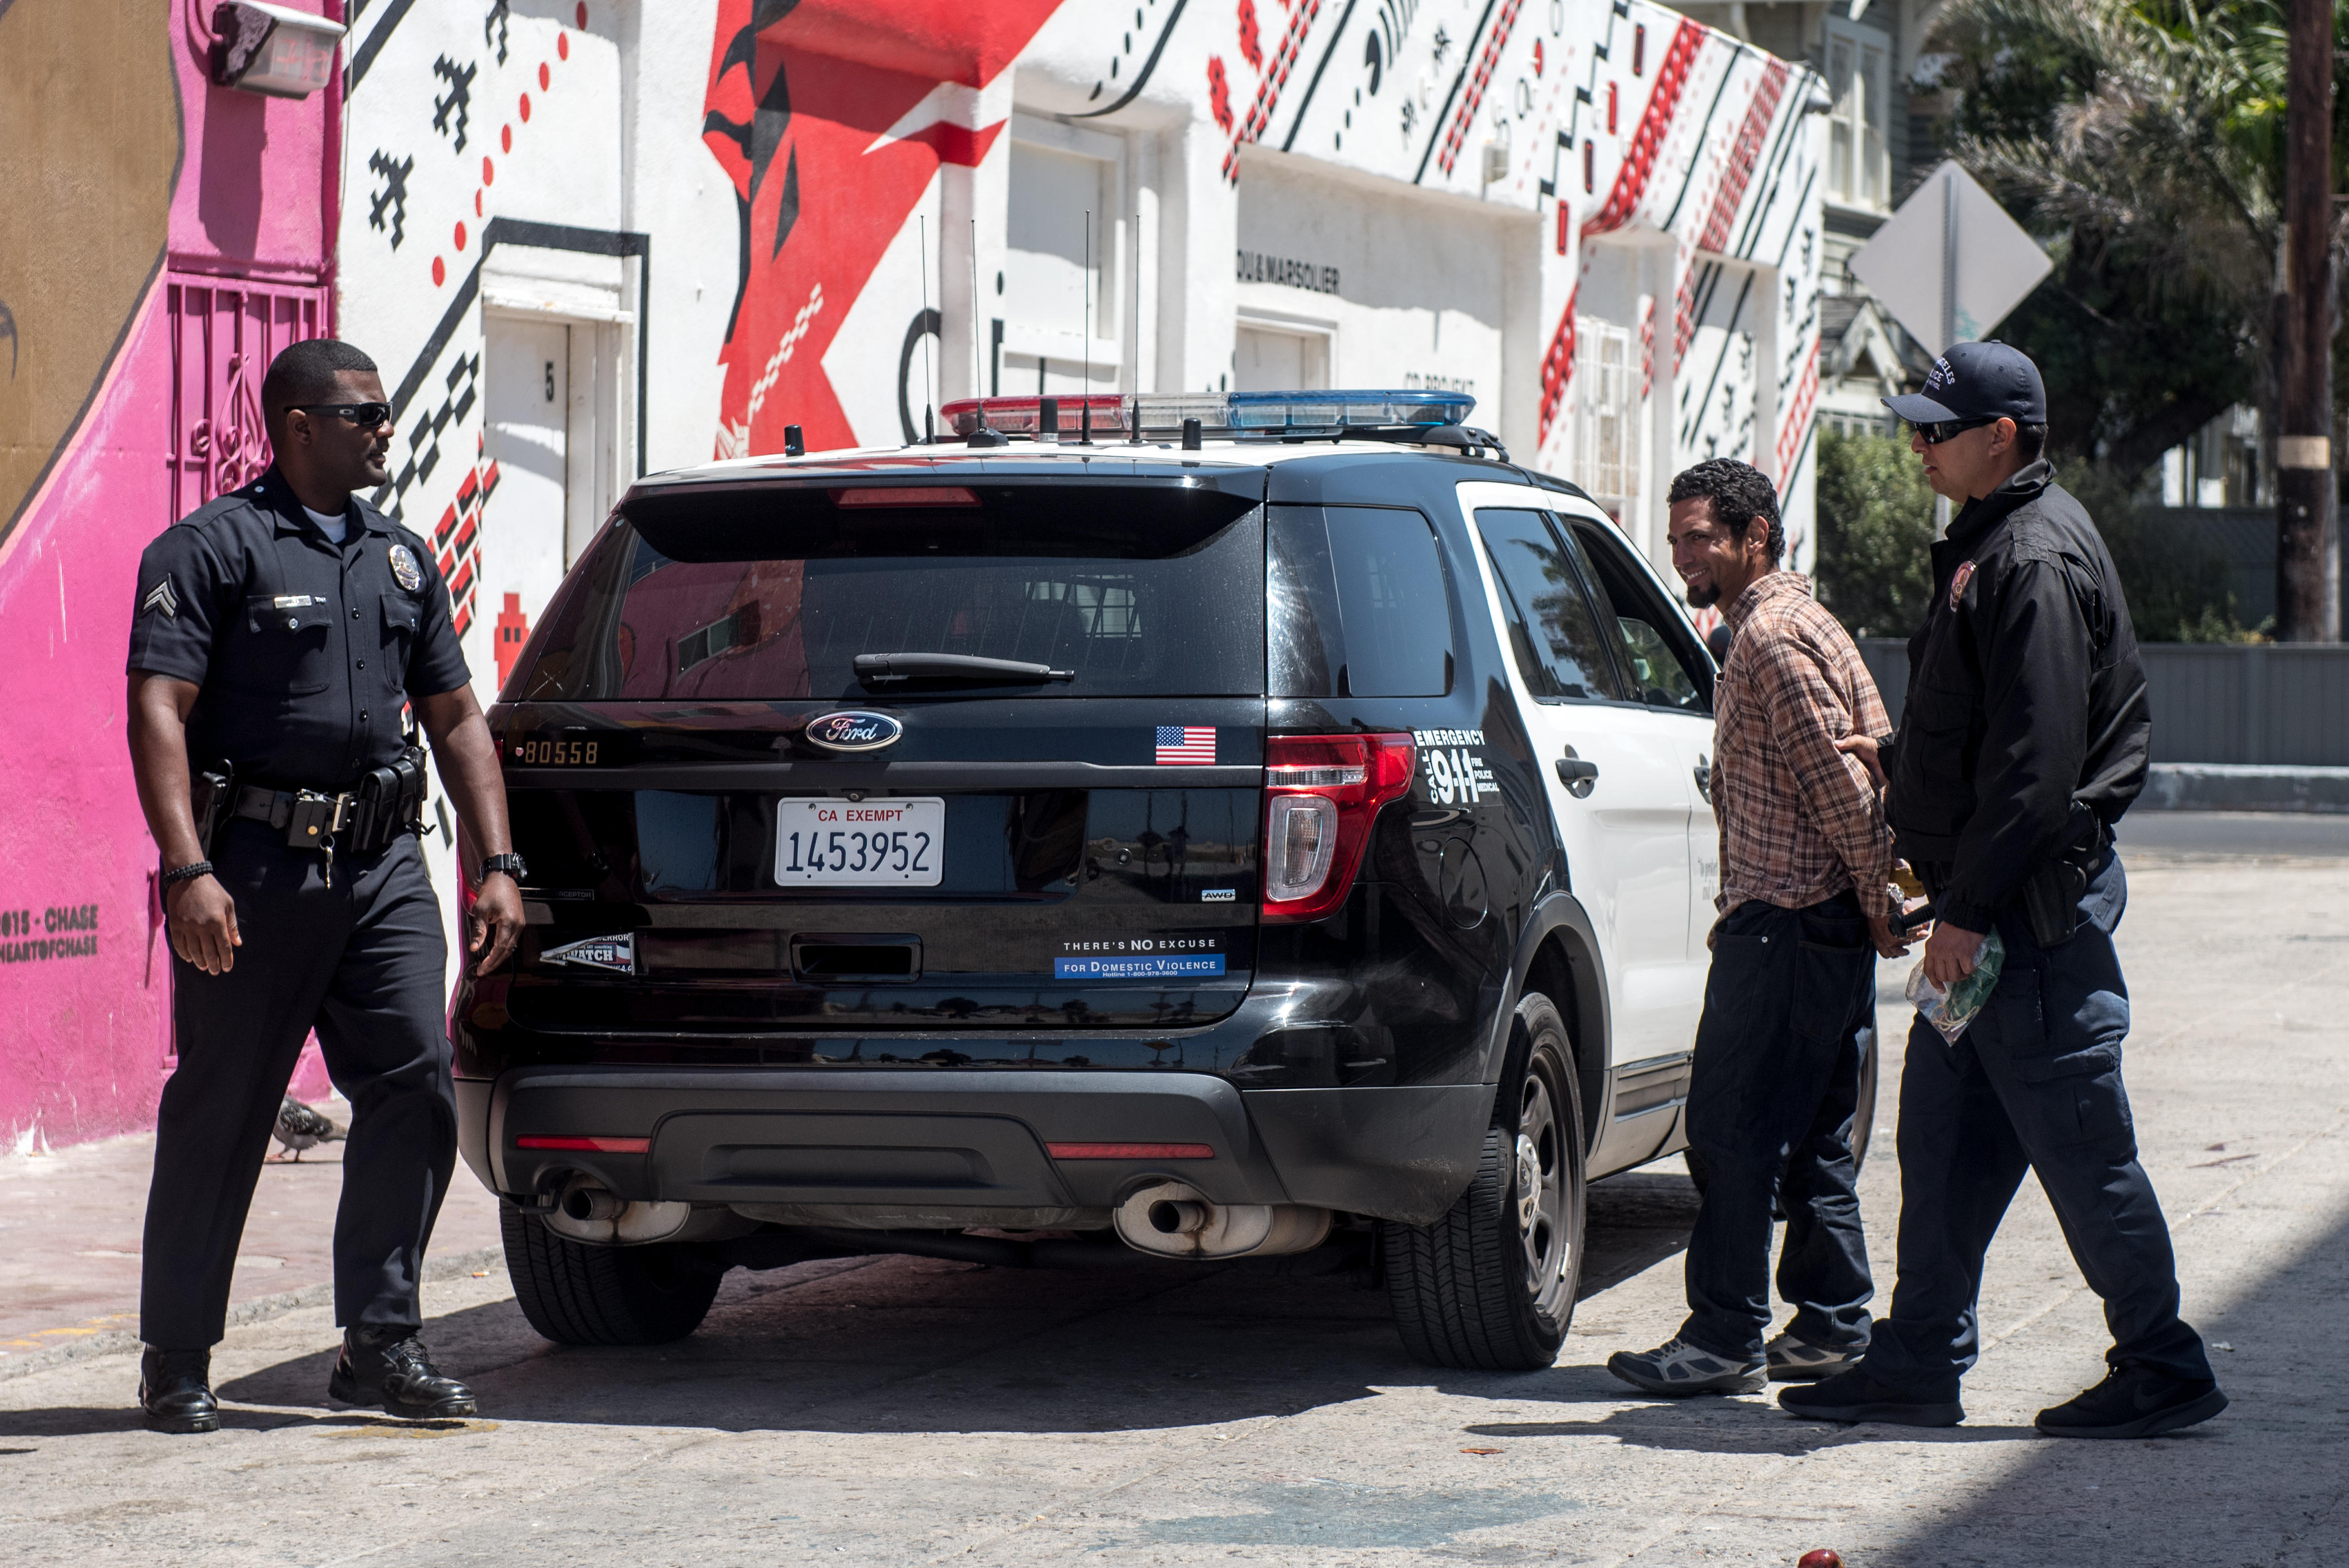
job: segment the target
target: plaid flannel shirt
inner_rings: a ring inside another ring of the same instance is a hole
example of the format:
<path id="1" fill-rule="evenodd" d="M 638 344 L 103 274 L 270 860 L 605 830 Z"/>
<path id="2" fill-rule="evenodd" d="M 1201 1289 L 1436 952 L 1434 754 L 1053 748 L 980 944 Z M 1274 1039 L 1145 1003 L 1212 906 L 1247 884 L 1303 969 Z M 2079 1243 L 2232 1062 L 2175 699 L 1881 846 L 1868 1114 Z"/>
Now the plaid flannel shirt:
<path id="1" fill-rule="evenodd" d="M 1716 692 L 1716 744 L 1711 787 L 1722 851 L 1717 911 L 1725 913 L 1749 899 L 1791 909 L 1809 906 L 1850 887 L 1869 916 L 1889 916 L 1893 903 L 1886 889 L 1898 856 L 1878 798 L 1864 768 L 1833 743 L 1849 734 L 1878 736 L 1891 729 L 1881 698 L 1853 643 L 1837 621 L 1816 602 L 1805 577 L 1780 570 L 1758 579 L 1724 610 L 1735 634 Z"/>

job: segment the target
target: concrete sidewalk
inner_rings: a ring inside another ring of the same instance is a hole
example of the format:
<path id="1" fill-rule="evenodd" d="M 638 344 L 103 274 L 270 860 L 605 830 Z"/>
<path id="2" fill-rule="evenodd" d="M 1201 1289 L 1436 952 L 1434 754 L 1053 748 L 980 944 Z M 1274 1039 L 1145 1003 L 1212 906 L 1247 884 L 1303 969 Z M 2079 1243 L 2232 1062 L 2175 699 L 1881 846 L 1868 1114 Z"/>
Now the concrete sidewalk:
<path id="1" fill-rule="evenodd" d="M 0 1379 L 63 1360 L 119 1348 L 136 1342 L 143 1216 L 151 1171 L 154 1134 L 139 1133 L 28 1155 L 0 1157 Z M 232 1298 L 232 1324 L 291 1305 L 331 1305 L 331 1235 L 342 1186 L 339 1142 L 306 1151 L 296 1161 L 274 1158 L 264 1164 L 238 1257 Z M 497 1202 L 461 1163 L 454 1174 L 428 1257 L 429 1277 L 498 1267 Z M 340 1126 L 348 1127 L 351 1108 L 337 1097 L 318 1106 Z"/>

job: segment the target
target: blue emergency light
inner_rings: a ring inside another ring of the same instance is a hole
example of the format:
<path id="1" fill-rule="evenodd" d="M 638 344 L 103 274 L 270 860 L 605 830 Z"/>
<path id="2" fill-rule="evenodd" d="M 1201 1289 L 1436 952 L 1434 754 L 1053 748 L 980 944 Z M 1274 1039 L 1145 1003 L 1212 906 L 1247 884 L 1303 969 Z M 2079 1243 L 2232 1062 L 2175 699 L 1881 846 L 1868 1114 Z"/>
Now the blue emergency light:
<path id="1" fill-rule="evenodd" d="M 957 400 L 945 405 L 941 412 L 953 436 L 967 438 L 984 428 L 1002 435 L 1056 439 L 1091 434 L 1095 440 L 1172 440 L 1182 437 L 1193 420 L 1200 437 L 1227 438 L 1338 436 L 1350 432 L 1397 434 L 1461 425 L 1475 407 L 1473 395 L 1444 391 L 1345 389 L 1226 393 L 990 397 Z"/>

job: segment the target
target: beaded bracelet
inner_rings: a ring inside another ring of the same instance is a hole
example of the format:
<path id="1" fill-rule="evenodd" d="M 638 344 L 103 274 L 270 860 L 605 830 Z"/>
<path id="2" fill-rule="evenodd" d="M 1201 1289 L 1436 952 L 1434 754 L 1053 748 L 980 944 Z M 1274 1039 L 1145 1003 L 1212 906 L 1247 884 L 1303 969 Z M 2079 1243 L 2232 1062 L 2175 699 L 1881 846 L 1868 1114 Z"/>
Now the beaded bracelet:
<path id="1" fill-rule="evenodd" d="M 212 873 L 214 869 L 210 861 L 199 861 L 162 873 L 160 879 L 160 885 L 164 887 Z"/>

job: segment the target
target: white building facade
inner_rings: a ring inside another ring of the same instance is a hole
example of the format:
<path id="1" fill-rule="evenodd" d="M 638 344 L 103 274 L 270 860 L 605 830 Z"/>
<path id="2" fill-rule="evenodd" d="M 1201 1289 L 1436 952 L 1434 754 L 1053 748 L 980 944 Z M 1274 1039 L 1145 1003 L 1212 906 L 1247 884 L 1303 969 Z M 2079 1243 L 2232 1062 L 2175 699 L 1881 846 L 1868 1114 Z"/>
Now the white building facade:
<path id="1" fill-rule="evenodd" d="M 562 573 L 635 473 L 718 456 L 778 450 L 795 424 L 811 449 L 911 439 L 937 403 L 968 395 L 1380 387 L 1462 389 L 1517 458 L 1583 483 L 1661 560 L 1664 490 L 1677 469 L 1713 454 L 1753 460 L 1779 483 L 1799 566 L 1809 565 L 1827 121 L 1818 77 L 1670 10 L 1632 0 L 1010 0 L 985 5 L 834 0 L 376 0 L 352 7 L 336 328 L 381 362 L 405 439 L 382 503 L 433 539 L 460 593 L 466 646 L 485 691 L 499 680 Z"/>

